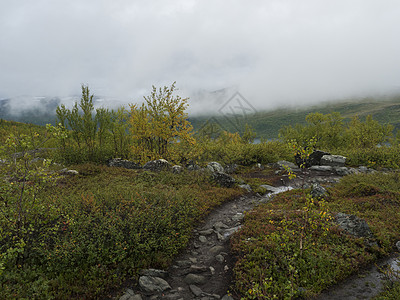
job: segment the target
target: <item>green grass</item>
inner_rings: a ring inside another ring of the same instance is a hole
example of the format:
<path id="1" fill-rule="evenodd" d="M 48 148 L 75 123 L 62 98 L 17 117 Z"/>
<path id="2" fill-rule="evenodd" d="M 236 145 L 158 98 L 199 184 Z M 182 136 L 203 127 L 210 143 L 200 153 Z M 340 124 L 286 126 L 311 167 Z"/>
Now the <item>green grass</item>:
<path id="1" fill-rule="evenodd" d="M 235 275 L 235 291 L 246 299 L 289 299 L 300 296 L 311 297 L 355 272 L 364 265 L 372 262 L 378 258 L 391 252 L 396 241 L 400 240 L 400 182 L 398 173 L 374 175 L 354 175 L 343 178 L 341 182 L 329 190 L 330 196 L 324 201 L 310 201 L 305 192 L 296 190 L 277 195 L 271 202 L 261 205 L 246 215 L 243 227 L 232 239 L 232 246 L 238 258 L 234 271 Z M 335 224 L 332 219 L 337 211 L 355 215 L 366 220 L 375 236 L 377 243 L 368 245 L 362 238 L 356 238 L 342 232 Z"/>

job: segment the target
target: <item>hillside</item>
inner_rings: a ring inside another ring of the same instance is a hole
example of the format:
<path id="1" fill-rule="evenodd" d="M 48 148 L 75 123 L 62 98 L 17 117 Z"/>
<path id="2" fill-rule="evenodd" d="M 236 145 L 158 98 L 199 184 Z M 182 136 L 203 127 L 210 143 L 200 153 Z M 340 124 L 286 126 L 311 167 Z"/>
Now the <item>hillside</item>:
<path id="1" fill-rule="evenodd" d="M 378 98 L 349 99 L 345 101 L 326 103 L 307 107 L 297 108 L 290 107 L 268 111 L 260 111 L 251 116 L 244 117 L 240 116 L 236 116 L 235 118 L 227 119 L 223 116 L 190 116 L 189 120 L 192 124 L 195 130 L 201 129 L 207 122 L 219 124 L 223 129 L 232 132 L 240 131 L 244 129 L 246 123 L 252 126 L 256 132 L 258 138 L 264 138 L 269 139 L 278 137 L 279 129 L 285 126 L 305 123 L 305 117 L 310 113 L 318 112 L 326 114 L 326 113 L 339 112 L 346 120 L 350 120 L 353 116 L 357 115 L 362 119 L 370 114 L 381 123 L 393 125 L 397 131 L 400 127 L 400 95 L 390 97 Z M 43 125 L 47 123 L 55 124 L 55 104 L 60 103 L 53 99 L 50 101 L 41 101 L 42 109 L 38 106 L 31 110 L 24 110 L 24 112 L 18 115 L 11 114 L 9 110 L 9 102 L 3 100 L 0 104 L 0 119 Z"/>
<path id="2" fill-rule="evenodd" d="M 257 112 L 254 116 L 244 118 L 239 116 L 235 119 L 232 118 L 229 120 L 222 116 L 208 117 L 204 116 L 200 117 L 189 117 L 194 127 L 198 131 L 208 120 L 220 124 L 222 128 L 233 132 L 242 129 L 247 122 L 257 133 L 257 137 L 262 138 L 277 138 L 279 130 L 284 126 L 305 123 L 305 117 L 310 113 L 318 112 L 326 114 L 326 113 L 339 112 L 347 121 L 357 114 L 363 120 L 369 113 L 375 119 L 382 123 L 393 125 L 397 131 L 400 127 L 400 95 L 387 98 L 368 98 L 328 103 L 302 108 L 291 108 Z"/>

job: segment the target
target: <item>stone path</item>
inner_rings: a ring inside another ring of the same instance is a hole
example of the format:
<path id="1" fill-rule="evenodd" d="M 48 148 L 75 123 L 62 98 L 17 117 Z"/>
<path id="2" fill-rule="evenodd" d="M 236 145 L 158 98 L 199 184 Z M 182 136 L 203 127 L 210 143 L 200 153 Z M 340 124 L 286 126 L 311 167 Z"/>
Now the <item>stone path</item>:
<path id="1" fill-rule="evenodd" d="M 215 299 L 230 300 L 241 299 L 235 295 L 230 295 L 229 288 L 232 283 L 234 260 L 230 253 L 229 237 L 240 228 L 244 213 L 262 202 L 269 201 L 268 197 L 244 196 L 224 204 L 212 211 L 194 232 L 186 250 L 181 253 L 174 261 L 170 268 L 166 271 L 149 269 L 142 272 L 137 285 L 127 290 L 119 300 L 144 300 L 149 299 L 154 300 L 159 299 L 182 300 L 196 299 L 203 300 L 211 300 Z M 340 286 L 344 288 L 334 287 L 322 295 L 317 299 L 369 299 L 381 289 L 380 278 L 375 268 L 371 268 L 365 277 L 354 276 Z M 332 184 L 338 181 L 340 176 L 336 173 L 319 170 L 311 170 L 298 175 L 296 179 L 289 183 L 286 177 L 280 180 L 283 184 L 297 188 L 305 184 L 319 183 Z M 284 188 L 276 189 L 276 193 L 281 192 Z M 346 290 L 351 292 L 346 294 Z"/>
<path id="2" fill-rule="evenodd" d="M 232 269 L 234 262 L 230 255 L 229 236 L 240 228 L 240 223 L 244 215 L 243 213 L 266 199 L 265 197 L 245 197 L 245 196 L 224 204 L 214 210 L 194 232 L 193 238 L 190 240 L 188 248 L 176 258 L 169 270 L 163 274 L 153 274 L 154 276 L 142 276 L 138 288 L 129 290 L 119 300 L 162 299 L 169 299 L 173 300 L 184 299 L 198 299 L 205 300 L 220 299 L 227 300 L 238 299 L 233 295 L 228 295 L 229 286 L 232 278 Z M 147 280 L 153 281 L 156 286 L 166 286 L 165 290 L 156 292 L 157 287 L 152 287 L 151 284 L 147 287 L 140 283 L 143 279 L 143 277 Z M 157 278 L 164 279 L 160 282 Z"/>

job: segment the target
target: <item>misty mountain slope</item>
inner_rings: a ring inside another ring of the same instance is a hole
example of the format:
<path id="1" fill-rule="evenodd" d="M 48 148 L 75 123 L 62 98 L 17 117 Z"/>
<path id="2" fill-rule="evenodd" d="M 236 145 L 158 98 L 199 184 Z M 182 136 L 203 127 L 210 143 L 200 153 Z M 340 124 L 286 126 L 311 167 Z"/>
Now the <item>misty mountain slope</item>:
<path id="1" fill-rule="evenodd" d="M 318 105 L 308 107 L 280 109 L 271 111 L 261 111 L 252 115 L 244 116 L 238 116 L 229 119 L 221 115 L 212 116 L 190 117 L 190 120 L 194 126 L 195 130 L 199 130 L 208 121 L 218 123 L 224 129 L 232 132 L 244 130 L 244 126 L 247 122 L 257 133 L 257 137 L 262 138 L 278 138 L 279 129 L 285 126 L 305 123 L 305 118 L 308 114 L 317 112 L 326 114 L 338 111 L 347 122 L 354 116 L 359 116 L 362 120 L 368 115 L 372 115 L 372 117 L 382 123 L 393 125 L 397 131 L 400 127 L 400 96 L 396 96 L 388 99 L 380 99 L 367 98 L 359 100 L 351 100 Z"/>
<path id="2" fill-rule="evenodd" d="M 370 114 L 379 122 L 393 125 L 397 131 L 400 127 L 400 95 L 385 99 L 379 98 L 367 98 L 361 99 L 327 103 L 307 107 L 297 108 L 290 107 L 278 109 L 270 111 L 260 111 L 250 115 L 244 116 L 238 115 L 229 119 L 222 115 L 190 116 L 189 119 L 196 131 L 201 129 L 207 122 L 219 124 L 222 129 L 232 132 L 243 131 L 247 122 L 256 132 L 258 138 L 278 138 L 279 129 L 285 126 L 305 123 L 305 117 L 310 113 L 319 112 L 325 114 L 335 112 L 339 112 L 348 122 L 353 116 L 357 115 L 362 119 Z M 17 113 L 10 107 L 18 107 L 17 103 L 18 99 L 4 99 L 0 101 L 0 119 L 43 125 L 50 123 L 54 124 L 56 120 L 55 111 L 56 106 L 60 104 L 60 100 L 56 97 L 51 99 L 42 99 L 31 106 L 21 106 Z M 106 107 L 112 104 L 105 101 L 101 103 Z"/>

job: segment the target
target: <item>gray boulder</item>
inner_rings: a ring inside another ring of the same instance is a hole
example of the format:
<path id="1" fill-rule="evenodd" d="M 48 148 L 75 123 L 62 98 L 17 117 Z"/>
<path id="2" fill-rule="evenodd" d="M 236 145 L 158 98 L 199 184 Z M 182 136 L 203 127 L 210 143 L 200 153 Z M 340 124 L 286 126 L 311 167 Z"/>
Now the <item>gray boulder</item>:
<path id="1" fill-rule="evenodd" d="M 346 167 L 336 167 L 335 170 L 336 174 L 338 174 L 340 176 L 344 176 L 348 175 L 352 173 L 351 169 L 350 169 Z"/>
<path id="2" fill-rule="evenodd" d="M 319 184 L 317 183 L 316 183 L 312 185 L 311 192 L 311 196 L 314 198 L 324 198 L 327 194 L 327 190 Z"/>
<path id="3" fill-rule="evenodd" d="M 295 157 L 296 164 L 300 167 L 303 167 L 308 168 L 312 166 L 317 166 L 321 164 L 321 158 L 325 155 L 329 155 L 330 153 L 318 150 L 314 150 L 307 159 L 302 159 L 300 155 L 301 154 L 296 154 Z"/>
<path id="4" fill-rule="evenodd" d="M 128 169 L 139 169 L 143 168 L 139 164 L 132 161 L 126 160 L 124 160 L 120 158 L 116 158 L 109 160 L 108 165 L 108 166 L 113 167 L 120 167 Z"/>
<path id="5" fill-rule="evenodd" d="M 207 170 L 211 171 L 212 173 L 219 172 L 223 173 L 224 171 L 224 167 L 223 169 L 222 165 L 217 162 L 209 162 L 207 165 Z"/>
<path id="6" fill-rule="evenodd" d="M 183 170 L 182 166 L 176 165 L 174 165 L 171 170 L 173 173 L 178 174 L 182 172 Z"/>
<path id="7" fill-rule="evenodd" d="M 79 172 L 75 170 L 72 170 L 65 168 L 61 170 L 60 169 L 59 174 L 63 175 L 67 175 L 72 176 L 79 175 Z"/>
<path id="8" fill-rule="evenodd" d="M 239 187 L 245 190 L 250 193 L 251 191 L 252 193 L 252 187 L 251 189 L 250 185 L 246 184 L 242 184 L 240 185 L 239 186 Z"/>
<path id="9" fill-rule="evenodd" d="M 187 165 L 187 170 L 192 171 L 197 171 L 201 169 L 200 166 L 194 163 L 191 163 Z"/>
<path id="10" fill-rule="evenodd" d="M 170 163 L 167 160 L 163 159 L 159 159 L 151 161 L 150 161 L 146 163 L 143 167 L 143 168 L 148 170 L 155 171 L 169 170 L 171 167 Z"/>
<path id="11" fill-rule="evenodd" d="M 333 167 L 332 166 L 322 165 L 320 166 L 311 166 L 309 169 L 311 170 L 325 172 L 329 172 L 333 171 Z"/>
<path id="12" fill-rule="evenodd" d="M 369 227 L 366 221 L 354 215 L 350 215 L 343 213 L 338 213 L 336 216 L 336 222 L 342 230 L 346 231 L 348 233 L 357 237 L 372 238 L 374 237 L 372 232 Z"/>
<path id="13" fill-rule="evenodd" d="M 345 167 L 346 157 L 339 155 L 325 155 L 323 156 L 322 156 L 320 164 L 323 165 L 335 167 Z"/>
<path id="14" fill-rule="evenodd" d="M 171 289 L 170 285 L 163 279 L 158 277 L 146 276 L 141 276 L 139 279 L 139 285 L 143 291 L 152 293 L 157 292 L 162 292 L 166 290 Z"/>
<path id="15" fill-rule="evenodd" d="M 235 182 L 235 179 L 229 175 L 225 173 L 221 172 L 216 172 L 212 174 L 212 179 L 220 185 L 220 186 L 229 188 L 234 186 Z"/>
<path id="16" fill-rule="evenodd" d="M 230 174 L 236 173 L 237 169 L 238 169 L 238 165 L 236 164 L 228 164 L 230 165 L 226 165 L 224 169 L 225 169 L 225 173 Z"/>

